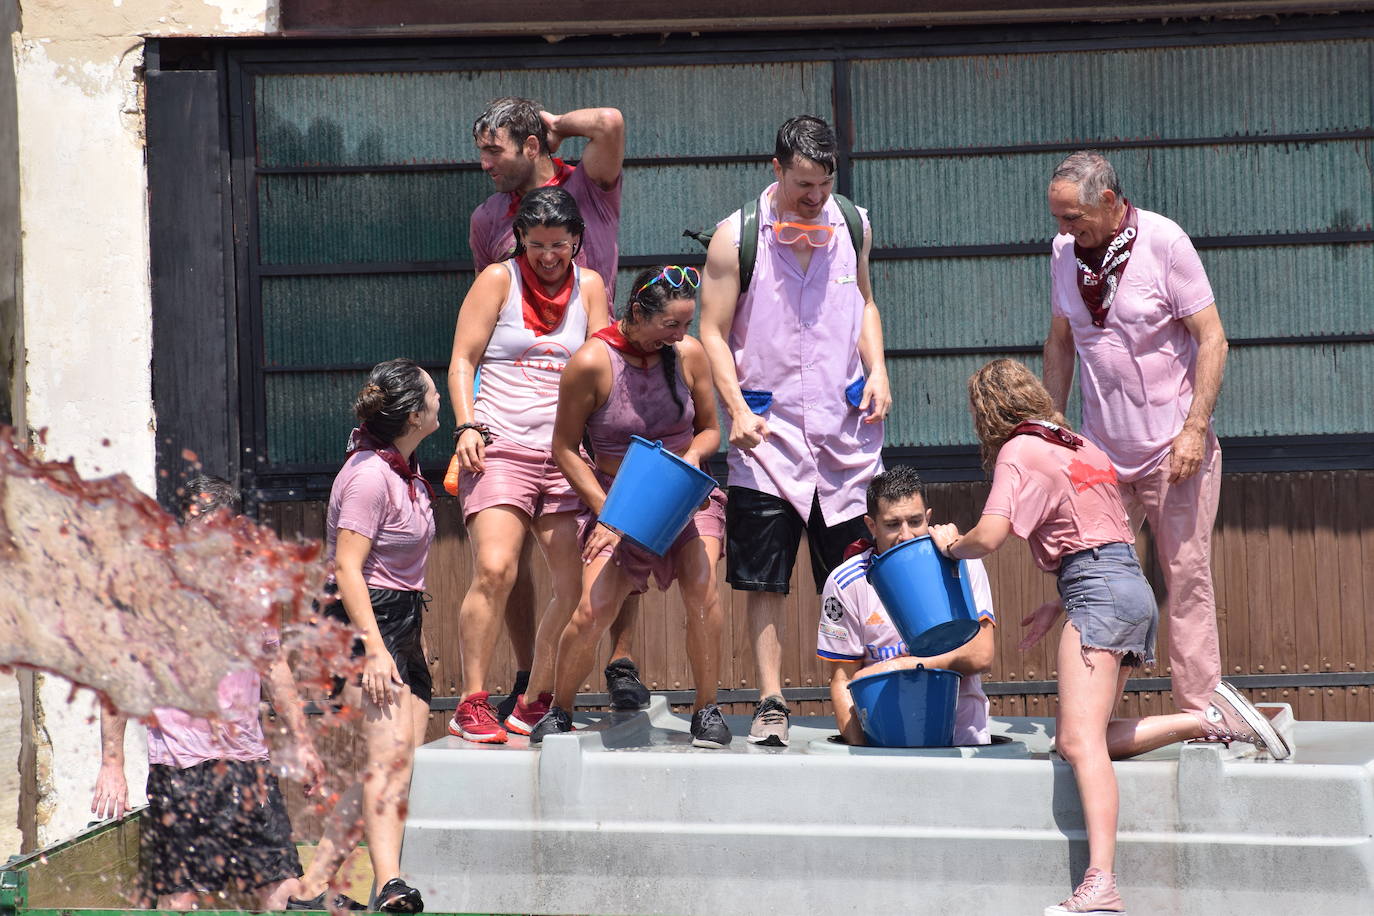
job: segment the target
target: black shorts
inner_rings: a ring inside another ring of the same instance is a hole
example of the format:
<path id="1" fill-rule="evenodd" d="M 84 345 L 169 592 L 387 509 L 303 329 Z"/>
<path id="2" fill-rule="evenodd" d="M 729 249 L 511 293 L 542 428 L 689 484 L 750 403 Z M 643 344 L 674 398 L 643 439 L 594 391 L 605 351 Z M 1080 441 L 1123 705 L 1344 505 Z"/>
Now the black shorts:
<path id="1" fill-rule="evenodd" d="M 166 765 L 150 765 L 147 783 L 148 809 L 141 823 L 141 853 L 145 888 L 153 895 L 165 895 L 188 891 L 207 893 L 227 889 L 231 880 L 251 889 L 303 875 L 289 818 L 276 778 L 267 761 L 212 760 L 184 769 Z"/>
<path id="2" fill-rule="evenodd" d="M 387 589 L 369 588 L 369 595 L 374 615 L 385 646 L 393 659 L 401 679 L 414 696 L 426 703 L 430 702 L 433 694 L 432 677 L 423 649 L 421 634 L 424 612 L 428 598 L 423 592 Z M 326 615 L 345 623 L 351 623 L 341 600 L 335 600 L 323 609 Z M 353 643 L 353 657 L 360 657 L 366 652 L 361 639 Z M 338 695 L 343 686 L 343 679 L 335 677 L 334 697 Z M 337 585 L 326 585 L 326 594 L 337 595 Z"/>
<path id="3" fill-rule="evenodd" d="M 726 509 L 726 579 L 735 590 L 789 593 L 791 573 L 795 562 L 803 529 L 807 531 L 813 577 L 819 595 L 830 572 L 842 562 L 845 549 L 856 540 L 870 536 L 861 514 L 829 527 L 825 525 L 818 499 L 814 494 L 809 517 L 805 523 L 787 500 L 752 489 L 730 486 Z"/>

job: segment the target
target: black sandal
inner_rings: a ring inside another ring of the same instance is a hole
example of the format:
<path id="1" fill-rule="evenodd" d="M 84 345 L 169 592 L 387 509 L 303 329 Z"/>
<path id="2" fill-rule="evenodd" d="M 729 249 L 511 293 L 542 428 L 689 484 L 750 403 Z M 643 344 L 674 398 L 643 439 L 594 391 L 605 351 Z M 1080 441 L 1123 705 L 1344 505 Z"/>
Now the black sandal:
<path id="1" fill-rule="evenodd" d="M 400 877 L 387 881 L 377 893 L 375 909 L 381 912 L 404 913 L 422 913 L 425 907 L 419 891 L 405 883 Z"/>

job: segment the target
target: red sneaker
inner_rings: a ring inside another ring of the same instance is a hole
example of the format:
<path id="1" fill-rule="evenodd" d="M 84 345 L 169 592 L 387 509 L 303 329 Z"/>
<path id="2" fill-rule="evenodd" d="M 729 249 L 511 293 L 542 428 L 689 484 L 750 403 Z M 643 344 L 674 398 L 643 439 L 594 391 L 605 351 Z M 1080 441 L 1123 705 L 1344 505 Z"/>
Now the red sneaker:
<path id="1" fill-rule="evenodd" d="M 528 736 L 538 722 L 550 709 L 553 697 L 552 693 L 540 693 L 534 702 L 528 704 L 523 701 L 523 697 L 518 698 L 514 709 L 504 722 L 505 727 L 510 731 L 520 735 Z"/>
<path id="2" fill-rule="evenodd" d="M 488 701 L 489 693 L 483 691 L 471 694 L 460 703 L 448 725 L 449 733 L 469 741 L 480 743 L 505 743 L 509 737 L 497 718 L 494 709 Z"/>

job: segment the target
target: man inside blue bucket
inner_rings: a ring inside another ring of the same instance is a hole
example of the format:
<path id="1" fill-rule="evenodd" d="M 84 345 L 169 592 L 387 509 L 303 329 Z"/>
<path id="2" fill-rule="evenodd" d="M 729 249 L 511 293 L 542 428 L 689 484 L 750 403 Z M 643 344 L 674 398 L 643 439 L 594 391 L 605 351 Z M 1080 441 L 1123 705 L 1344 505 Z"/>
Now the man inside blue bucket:
<path id="1" fill-rule="evenodd" d="M 981 687 L 980 674 L 991 667 L 995 652 L 994 634 L 995 620 L 988 577 L 981 561 L 967 561 L 969 581 L 980 626 L 977 636 L 962 646 L 942 655 L 925 658 L 912 657 L 865 574 L 873 557 L 896 545 L 927 534 L 929 518 L 924 483 L 915 469 L 899 464 L 874 477 L 867 488 L 867 514 L 863 517 L 872 538 L 852 544 L 849 557 L 830 574 L 824 586 L 817 638 L 817 655 L 830 664 L 830 692 L 840 733 L 848 744 L 863 745 L 866 741 L 848 687 L 852 680 L 900 669 L 914 669 L 918 665 L 955 671 L 962 675 L 955 714 L 954 745 L 990 744 L 987 698 Z"/>

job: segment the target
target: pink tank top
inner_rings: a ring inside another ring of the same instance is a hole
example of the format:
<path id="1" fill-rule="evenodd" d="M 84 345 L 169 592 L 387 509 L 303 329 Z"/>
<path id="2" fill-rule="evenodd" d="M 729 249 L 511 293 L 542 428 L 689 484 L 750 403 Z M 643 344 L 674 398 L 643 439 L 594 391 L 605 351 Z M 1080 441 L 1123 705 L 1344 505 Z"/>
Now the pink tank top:
<path id="1" fill-rule="evenodd" d="M 585 342 L 587 335 L 587 311 L 581 299 L 581 268 L 575 265 L 572 295 L 561 324 L 548 335 L 538 336 L 524 324 L 521 299 L 522 279 L 515 261 L 509 260 L 503 263 L 510 276 L 510 289 L 482 359 L 479 390 L 474 405 L 475 418 L 490 427 L 494 434 L 535 450 L 550 452 L 561 374 L 572 354 Z"/>
<path id="2" fill-rule="evenodd" d="M 661 365 L 653 365 L 646 369 L 628 363 L 623 354 L 598 339 L 610 355 L 612 370 L 612 382 L 608 399 L 588 418 L 587 431 L 594 454 L 618 459 L 626 455 L 632 434 L 653 441 L 661 441 L 670 451 L 681 452 L 689 445 L 694 435 L 695 409 L 679 363 L 674 379 L 683 408 L 680 414 L 667 386 Z"/>

